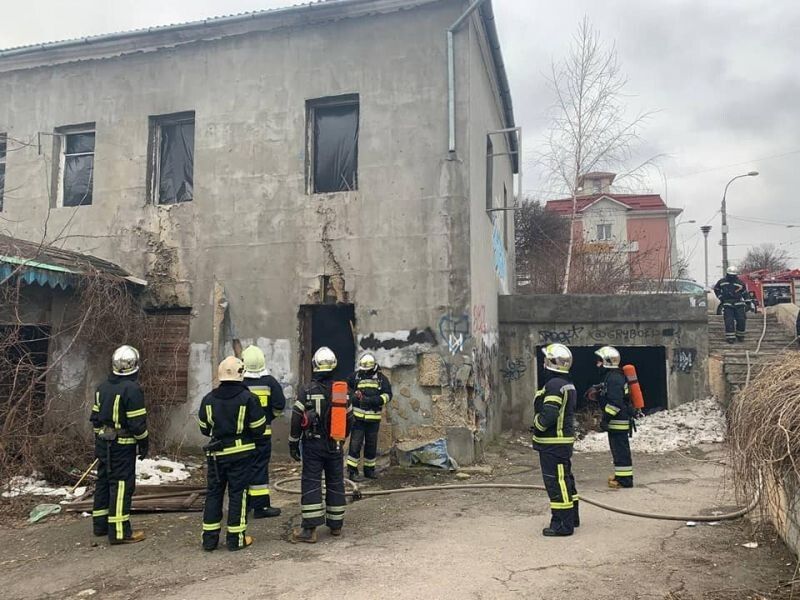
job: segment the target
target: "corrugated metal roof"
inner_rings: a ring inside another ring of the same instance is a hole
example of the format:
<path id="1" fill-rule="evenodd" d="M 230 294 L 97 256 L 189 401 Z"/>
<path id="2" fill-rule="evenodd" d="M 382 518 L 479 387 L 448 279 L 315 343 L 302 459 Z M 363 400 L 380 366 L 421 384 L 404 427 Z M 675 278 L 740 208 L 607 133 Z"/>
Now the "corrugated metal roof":
<path id="1" fill-rule="evenodd" d="M 146 282 L 132 276 L 118 265 L 90 255 L 61 249 L 51 245 L 32 242 L 0 234 L 0 283 L 13 275 L 30 284 L 48 285 L 51 287 L 65 289 L 78 283 L 82 277 L 92 273 L 100 273 L 128 281 L 137 285 L 146 285 Z"/>

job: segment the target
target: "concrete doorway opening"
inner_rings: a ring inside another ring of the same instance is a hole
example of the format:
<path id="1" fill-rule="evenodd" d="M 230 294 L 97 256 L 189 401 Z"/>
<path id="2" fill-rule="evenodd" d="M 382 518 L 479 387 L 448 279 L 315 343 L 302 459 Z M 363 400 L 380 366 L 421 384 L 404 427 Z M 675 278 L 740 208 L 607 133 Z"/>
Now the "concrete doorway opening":
<path id="1" fill-rule="evenodd" d="M 633 364 L 636 368 L 645 401 L 645 413 L 653 412 L 668 408 L 668 395 L 666 349 L 662 346 L 615 346 L 620 352 L 623 364 Z M 601 346 L 569 346 L 573 356 L 573 367 L 571 374 L 578 393 L 578 411 L 587 408 L 587 401 L 583 398 L 587 389 L 600 381 L 601 375 L 596 366 L 595 350 Z M 537 359 L 538 381 L 542 382 L 544 376 L 542 346 L 536 348 Z"/>
<path id="2" fill-rule="evenodd" d="M 338 364 L 334 374 L 335 378 L 342 380 L 349 376 L 355 369 L 356 350 L 355 335 L 355 310 L 353 304 L 324 304 L 320 305 L 305 305 L 300 307 L 299 315 L 300 323 L 300 354 L 302 383 L 310 382 L 312 370 L 311 360 L 315 351 L 322 346 L 328 346 L 336 355 Z"/>

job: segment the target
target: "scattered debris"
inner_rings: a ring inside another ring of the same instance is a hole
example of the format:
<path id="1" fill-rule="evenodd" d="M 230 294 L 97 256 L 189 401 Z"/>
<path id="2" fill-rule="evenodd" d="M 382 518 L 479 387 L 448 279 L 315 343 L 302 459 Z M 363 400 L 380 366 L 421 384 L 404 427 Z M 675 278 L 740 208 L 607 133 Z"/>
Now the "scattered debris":
<path id="1" fill-rule="evenodd" d="M 634 452 L 651 453 L 662 453 L 703 444 L 720 443 L 725 440 L 726 421 L 722 409 L 713 398 L 687 403 L 668 411 L 661 411 L 636 420 L 637 429 L 631 440 L 631 447 Z M 603 432 L 593 432 L 575 443 L 575 451 L 588 452 L 608 452 L 607 434 Z"/>
<path id="2" fill-rule="evenodd" d="M 462 471 L 460 471 L 456 473 L 455 478 L 460 480 L 464 480 L 472 478 L 470 474 Z"/>
<path id="3" fill-rule="evenodd" d="M 417 441 L 401 442 L 396 445 L 396 452 L 399 465 L 405 467 L 412 466 L 417 464 L 428 465 L 450 470 L 459 468 L 456 462 L 448 453 L 447 446 L 447 441 L 444 437 L 436 440 L 422 443 Z"/>
<path id="4" fill-rule="evenodd" d="M 94 595 L 98 592 L 95 589 L 89 588 L 81 591 L 76 594 L 76 597 L 80 598 L 89 597 Z"/>
<path id="5" fill-rule="evenodd" d="M 186 485 L 161 485 L 137 485 L 136 490 L 132 499 L 131 512 L 189 512 L 202 511 L 206 492 L 206 487 Z M 93 502 L 91 498 L 66 503 L 65 509 L 70 512 L 81 512 L 91 510 Z"/>
<path id="6" fill-rule="evenodd" d="M 740 544 L 744 547 L 750 549 L 754 549 L 759 547 L 759 546 L 758 542 L 746 542 L 748 543 Z"/>
<path id="7" fill-rule="evenodd" d="M 697 526 L 697 522 L 693 521 L 687 521 L 686 524 L 687 527 L 695 527 Z"/>
<path id="8" fill-rule="evenodd" d="M 459 467 L 459 471 L 465 473 L 473 475 L 484 475 L 489 476 L 493 474 L 494 468 L 490 465 L 473 465 L 469 466 Z"/>
<path id="9" fill-rule="evenodd" d="M 61 512 L 61 506 L 57 504 L 38 504 L 31 511 L 28 519 L 28 523 L 35 523 L 43 519 L 52 514 L 57 514 Z"/>

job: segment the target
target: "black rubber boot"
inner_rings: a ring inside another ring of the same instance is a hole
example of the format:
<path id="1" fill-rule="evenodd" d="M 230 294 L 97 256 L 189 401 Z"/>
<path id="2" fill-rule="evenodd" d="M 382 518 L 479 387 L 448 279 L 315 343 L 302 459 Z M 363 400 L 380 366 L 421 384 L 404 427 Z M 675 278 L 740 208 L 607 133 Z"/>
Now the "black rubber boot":
<path id="1" fill-rule="evenodd" d="M 269 507 L 254 509 L 253 514 L 253 518 L 255 519 L 270 518 L 280 516 L 282 510 L 276 507 L 275 507 L 267 506 Z"/>
<path id="2" fill-rule="evenodd" d="M 542 534 L 547 537 L 564 537 L 573 535 L 572 531 L 561 530 L 559 529 L 555 529 L 551 527 L 547 527 L 542 530 Z"/>
<path id="3" fill-rule="evenodd" d="M 351 481 L 358 482 L 363 481 L 363 480 L 359 474 L 358 469 L 353 467 L 349 467 L 348 470 L 348 477 Z"/>
<path id="4" fill-rule="evenodd" d="M 378 478 L 374 468 L 370 468 L 366 467 L 364 469 L 364 477 L 368 479 L 373 479 L 373 480 Z"/>
<path id="5" fill-rule="evenodd" d="M 202 545 L 204 551 L 210 552 L 215 550 L 218 548 L 219 540 L 219 533 L 215 536 L 211 535 L 203 535 L 203 541 Z"/>

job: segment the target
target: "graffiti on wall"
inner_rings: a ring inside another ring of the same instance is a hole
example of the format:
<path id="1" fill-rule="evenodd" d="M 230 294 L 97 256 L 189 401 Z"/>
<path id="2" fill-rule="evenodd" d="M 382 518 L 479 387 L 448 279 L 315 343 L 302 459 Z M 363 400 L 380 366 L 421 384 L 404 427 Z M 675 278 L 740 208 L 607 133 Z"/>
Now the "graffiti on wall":
<path id="1" fill-rule="evenodd" d="M 485 305 L 481 304 L 479 305 L 473 305 L 472 310 L 472 331 L 475 336 L 483 335 L 488 333 L 489 329 L 486 319 L 486 310 Z"/>
<path id="2" fill-rule="evenodd" d="M 674 371 L 676 371 L 687 374 L 692 372 L 696 359 L 697 351 L 693 348 L 673 348 L 672 367 Z"/>
<path id="3" fill-rule="evenodd" d="M 464 314 L 456 316 L 445 314 L 439 320 L 439 332 L 442 339 L 446 344 L 451 355 L 454 355 L 462 351 L 465 343 L 470 338 L 470 318 L 468 314 Z"/>
<path id="4" fill-rule="evenodd" d="M 415 365 L 418 354 L 429 351 L 438 344 L 434 332 L 429 328 L 420 329 L 416 328 L 410 330 L 401 330 L 389 332 L 371 332 L 366 335 L 358 335 L 358 345 L 361 350 L 368 350 L 374 353 L 376 358 L 381 365 L 387 368 L 392 368 L 403 365 Z"/>
<path id="5" fill-rule="evenodd" d="M 515 381 L 519 379 L 523 376 L 527 369 L 525 361 L 521 358 L 511 359 L 509 357 L 501 367 L 500 370 L 505 381 Z"/>
<path id="6" fill-rule="evenodd" d="M 501 232 L 495 224 L 492 234 L 492 244 L 494 263 L 494 269 L 499 281 L 501 294 L 508 294 L 507 271 L 507 256 Z"/>
<path id="7" fill-rule="evenodd" d="M 540 343 L 546 344 L 549 343 L 556 343 L 569 344 L 584 331 L 584 327 L 573 325 L 569 329 L 553 330 L 538 330 L 539 339 Z"/>

